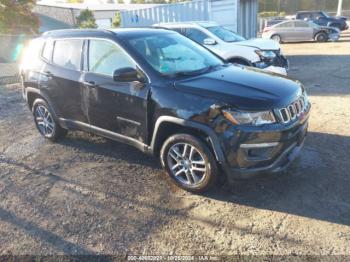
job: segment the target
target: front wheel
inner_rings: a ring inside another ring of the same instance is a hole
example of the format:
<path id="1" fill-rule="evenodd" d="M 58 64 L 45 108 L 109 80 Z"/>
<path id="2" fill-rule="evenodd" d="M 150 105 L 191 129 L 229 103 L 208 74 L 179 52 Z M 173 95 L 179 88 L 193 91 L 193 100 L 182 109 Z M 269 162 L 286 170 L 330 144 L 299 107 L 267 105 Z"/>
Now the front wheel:
<path id="1" fill-rule="evenodd" d="M 281 36 L 276 34 L 274 35 L 272 35 L 271 38 L 273 40 L 277 42 L 277 43 L 281 43 L 282 41 L 281 40 Z"/>
<path id="2" fill-rule="evenodd" d="M 60 127 L 58 122 L 55 118 L 52 110 L 46 101 L 42 99 L 36 99 L 33 104 L 32 110 L 34 118 L 34 121 L 38 130 L 42 136 L 52 141 L 54 141 L 66 135 L 67 134 L 67 130 Z"/>
<path id="3" fill-rule="evenodd" d="M 163 144 L 160 155 L 162 165 L 176 184 L 185 190 L 196 193 L 200 193 L 206 191 L 214 185 L 217 179 L 217 165 L 214 157 L 208 146 L 199 139 L 191 135 L 185 134 L 176 134 L 167 139 Z"/>
<path id="4" fill-rule="evenodd" d="M 321 32 L 322 33 L 318 33 L 315 37 L 315 40 L 318 42 L 326 42 L 328 39 L 328 37 L 325 33 Z"/>

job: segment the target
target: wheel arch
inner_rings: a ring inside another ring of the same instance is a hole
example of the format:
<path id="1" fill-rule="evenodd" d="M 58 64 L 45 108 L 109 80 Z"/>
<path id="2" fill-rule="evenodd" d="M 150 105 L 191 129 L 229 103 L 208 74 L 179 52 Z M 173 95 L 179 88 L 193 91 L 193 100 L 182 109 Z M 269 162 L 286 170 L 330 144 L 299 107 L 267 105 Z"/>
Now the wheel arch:
<path id="1" fill-rule="evenodd" d="M 176 133 L 186 133 L 198 136 L 207 144 L 214 154 L 216 160 L 220 163 L 224 163 L 224 155 L 220 147 L 219 141 L 214 131 L 209 127 L 203 124 L 188 120 L 181 119 L 176 117 L 168 116 L 162 116 L 157 119 L 152 137 L 151 144 L 150 146 L 153 154 L 158 155 L 161 147 L 165 140 L 170 136 Z"/>
<path id="2" fill-rule="evenodd" d="M 244 65 L 252 66 L 252 62 L 245 58 L 240 56 L 233 56 L 235 57 L 231 57 L 225 60 L 228 62 L 233 63 L 238 63 L 234 61 L 240 61 L 244 62 L 243 66 Z"/>
<path id="3" fill-rule="evenodd" d="M 31 87 L 26 87 L 25 92 L 27 103 L 31 111 L 36 98 L 37 99 L 42 99 L 46 101 L 52 109 L 53 113 L 56 118 L 58 118 L 58 113 L 57 109 L 54 105 L 51 100 L 46 94 L 35 88 Z"/>

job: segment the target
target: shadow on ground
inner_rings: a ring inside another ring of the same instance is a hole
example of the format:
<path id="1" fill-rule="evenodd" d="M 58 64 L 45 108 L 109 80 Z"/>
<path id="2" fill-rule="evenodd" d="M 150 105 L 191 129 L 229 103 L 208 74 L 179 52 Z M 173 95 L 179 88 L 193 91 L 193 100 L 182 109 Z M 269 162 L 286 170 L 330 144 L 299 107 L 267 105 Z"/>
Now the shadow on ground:
<path id="1" fill-rule="evenodd" d="M 350 225 L 350 192 L 349 188 L 350 180 L 350 163 L 347 159 L 350 146 L 350 137 L 310 132 L 307 142 L 299 158 L 286 173 L 279 175 L 269 175 L 246 180 L 240 180 L 233 184 L 225 186 L 223 190 L 217 190 L 206 194 L 207 197 L 223 201 L 264 209 L 281 212 L 294 215 L 346 225 Z"/>
<path id="2" fill-rule="evenodd" d="M 296 55 L 294 56 L 288 56 L 291 65 L 289 76 L 293 79 L 302 79 L 302 83 L 306 86 L 309 94 L 314 95 L 334 95 L 332 96 L 341 95 L 350 95 L 350 76 L 349 72 L 350 64 L 350 55 Z M 310 71 L 304 69 L 306 65 L 317 69 L 317 74 L 310 74 Z"/>

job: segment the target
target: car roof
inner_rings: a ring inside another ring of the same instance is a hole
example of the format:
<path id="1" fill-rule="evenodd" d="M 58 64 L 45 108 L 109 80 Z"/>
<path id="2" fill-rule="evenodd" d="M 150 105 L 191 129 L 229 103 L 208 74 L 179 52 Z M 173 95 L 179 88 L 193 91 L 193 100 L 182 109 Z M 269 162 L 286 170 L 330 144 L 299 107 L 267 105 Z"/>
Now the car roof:
<path id="1" fill-rule="evenodd" d="M 186 26 L 196 26 L 205 27 L 216 26 L 219 24 L 213 21 L 187 21 L 185 22 L 175 22 L 161 23 L 155 24 L 152 26 L 161 27 L 169 27 Z"/>
<path id="2" fill-rule="evenodd" d="M 312 11 L 299 11 L 296 13 L 309 13 L 320 12 L 324 12 L 320 10 L 314 10 Z"/>
<path id="3" fill-rule="evenodd" d="M 46 32 L 42 35 L 45 37 L 54 37 L 58 38 L 69 37 L 105 37 L 115 35 L 126 36 L 141 35 L 156 34 L 169 33 L 169 30 L 153 28 L 151 26 L 146 28 L 129 28 L 107 29 L 73 29 L 55 30 Z"/>

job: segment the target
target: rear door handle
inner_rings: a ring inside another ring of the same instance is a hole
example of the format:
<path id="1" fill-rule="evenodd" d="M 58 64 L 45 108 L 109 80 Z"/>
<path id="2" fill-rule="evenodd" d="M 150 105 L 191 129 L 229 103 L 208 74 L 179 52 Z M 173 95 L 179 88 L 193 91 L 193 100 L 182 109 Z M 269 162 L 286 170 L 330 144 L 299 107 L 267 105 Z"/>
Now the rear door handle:
<path id="1" fill-rule="evenodd" d="M 95 88 L 96 86 L 95 82 L 93 81 L 85 81 L 84 80 L 83 85 L 90 88 Z"/>

